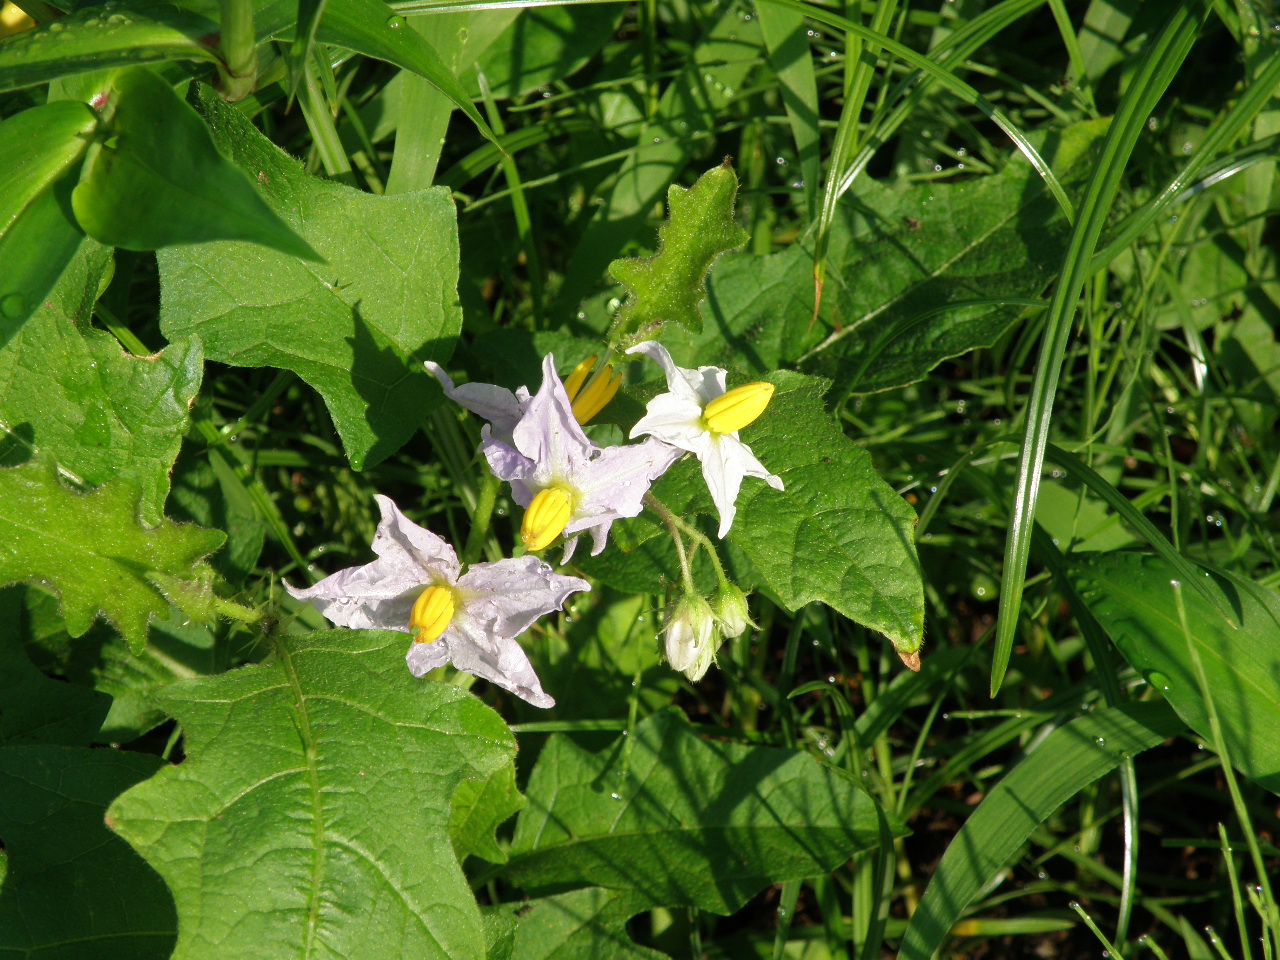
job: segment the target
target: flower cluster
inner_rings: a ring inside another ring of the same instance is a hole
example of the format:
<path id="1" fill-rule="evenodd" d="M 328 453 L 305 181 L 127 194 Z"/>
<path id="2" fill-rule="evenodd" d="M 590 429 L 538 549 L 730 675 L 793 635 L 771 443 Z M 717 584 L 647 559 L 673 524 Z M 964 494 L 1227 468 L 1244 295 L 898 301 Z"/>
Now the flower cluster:
<path id="1" fill-rule="evenodd" d="M 425 363 L 448 397 L 485 420 L 480 448 L 494 476 L 509 483 L 514 501 L 525 508 L 520 537 L 531 554 L 562 541 L 564 564 L 573 556 L 580 533 L 591 533 L 593 556 L 604 550 L 613 521 L 639 515 L 651 486 L 673 464 L 688 453 L 696 455 L 720 518 L 718 536 L 723 538 L 734 522 L 737 496 L 745 476 L 755 477 L 780 490 L 783 481 L 767 471 L 737 434 L 765 411 L 774 389 L 759 382 L 727 391 L 725 370 L 714 366 L 690 370 L 676 366 L 665 348 L 650 340 L 627 351 L 647 355 L 663 369 L 669 391 L 654 398 L 629 436 L 642 442 L 610 447 L 597 446 L 582 430 L 616 395 L 623 377 L 609 363 L 597 370 L 594 356 L 581 363 L 562 383 L 550 354 L 544 360 L 538 393 L 479 383 L 456 385 L 437 363 Z M 448 543 L 408 520 L 388 497 L 377 497 L 383 516 L 373 543 L 376 561 L 338 572 L 305 590 L 285 585 L 295 599 L 309 601 L 340 627 L 397 629 L 414 637 L 406 659 L 415 677 L 450 661 L 456 668 L 491 681 L 539 707 L 553 706 L 516 638 L 544 614 L 562 609 L 570 594 L 591 589 L 584 579 L 556 574 L 533 555 L 474 564 L 465 572 Z M 750 624 L 745 595 L 727 580 L 711 550 L 721 583 L 713 604 L 696 592 L 682 550 L 684 596 L 668 608 L 664 631 L 668 662 L 695 682 L 705 674 L 723 637 L 740 635 Z"/>

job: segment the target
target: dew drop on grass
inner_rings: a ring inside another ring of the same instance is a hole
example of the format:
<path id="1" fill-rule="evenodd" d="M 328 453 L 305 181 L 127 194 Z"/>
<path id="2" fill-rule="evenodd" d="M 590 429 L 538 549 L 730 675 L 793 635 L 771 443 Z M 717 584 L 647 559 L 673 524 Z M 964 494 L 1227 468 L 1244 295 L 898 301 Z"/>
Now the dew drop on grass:
<path id="1" fill-rule="evenodd" d="M 391 15 L 386 21 L 386 26 L 390 29 L 395 30 L 403 28 L 406 24 L 406 21 L 404 17 L 399 15 Z"/>
<path id="2" fill-rule="evenodd" d="M 25 299 L 19 294 L 15 293 L 11 293 L 0 298 L 0 315 L 10 319 L 17 319 L 22 313 L 25 307 Z"/>

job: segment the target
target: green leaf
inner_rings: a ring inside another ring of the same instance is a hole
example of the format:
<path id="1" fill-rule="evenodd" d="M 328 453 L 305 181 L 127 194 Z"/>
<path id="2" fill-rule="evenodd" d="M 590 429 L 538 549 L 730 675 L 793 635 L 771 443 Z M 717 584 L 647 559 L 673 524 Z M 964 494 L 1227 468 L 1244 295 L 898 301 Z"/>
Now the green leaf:
<path id="1" fill-rule="evenodd" d="M 505 99 L 524 95 L 543 85 L 564 79 L 581 69 L 611 39 L 623 13 L 623 8 L 612 4 L 526 8 L 481 55 L 477 63 L 478 71 L 484 74 L 494 99 Z M 477 71 L 468 71 L 463 77 L 471 97 L 479 99 Z"/>
<path id="2" fill-rule="evenodd" d="M 63 486 L 52 463 L 42 458 L 14 468 L 0 469 L 0 585 L 31 579 L 48 585 L 60 595 L 62 614 L 72 637 L 83 635 L 101 610 L 137 651 L 145 646 L 148 619 L 167 612 L 170 605 L 148 576 L 154 570 L 181 579 L 191 576 L 199 560 L 223 544 L 224 533 L 165 522 L 149 530 L 138 522 L 142 491 L 127 481 L 113 481 L 88 494 L 75 493 Z"/>
<path id="3" fill-rule="evenodd" d="M 512 918 L 514 925 L 510 953 L 506 955 L 512 960 L 596 960 L 607 957 L 611 960 L 668 960 L 667 955 L 635 944 L 627 933 L 626 924 L 631 917 L 653 906 L 645 898 L 630 891 L 618 891 L 592 887 L 535 900 L 501 905 L 499 915 Z"/>
<path id="4" fill-rule="evenodd" d="M 67 960 L 166 960 L 176 938 L 176 917 L 172 898 L 155 872 L 104 825 L 103 814 L 110 801 L 124 790 L 154 773 L 164 762 L 154 756 L 109 750 L 42 745 L 0 747 L 0 839 L 9 857 L 9 869 L 0 893 L 0 955 L 16 957 L 47 956 Z"/>
<path id="5" fill-rule="evenodd" d="M 277 657 L 269 664 L 173 685 L 158 698 L 184 729 L 186 759 L 120 797 L 108 811 L 109 823 L 162 874 L 175 895 L 180 923 L 175 960 L 292 958 L 318 951 L 365 960 L 482 957 L 486 945 L 480 913 L 449 842 L 450 802 L 460 780 L 481 779 L 513 760 L 515 742 L 501 719 L 471 695 L 452 685 L 414 680 L 403 662 L 407 638 L 403 633 L 343 630 L 277 638 Z"/>
<path id="6" fill-rule="evenodd" d="M 0 123 L 0 261 L 5 267 L 0 273 L 0 346 L 6 343 L 44 299 L 83 240 L 83 233 L 63 210 L 70 185 L 68 176 L 82 157 L 97 126 L 97 115 L 84 104 L 63 100 L 27 110 Z"/>
<path id="7" fill-rule="evenodd" d="M 1280 743 L 1272 723 L 1261 720 L 1280 716 L 1280 678 L 1275 669 L 1280 660 L 1280 596 L 1270 589 L 1225 571 L 1199 572 L 1200 579 L 1225 601 L 1224 605 L 1239 618 L 1240 628 L 1234 630 L 1203 596 L 1184 582 L 1181 592 L 1191 641 L 1195 644 L 1222 727 L 1221 735 L 1233 766 L 1275 794 L 1280 792 Z M 1213 744 L 1204 692 L 1198 681 L 1178 613 L 1171 582 L 1182 578 L 1164 559 L 1144 554 L 1116 553 L 1073 562 L 1071 578 L 1087 605 L 1126 659 L 1167 699 L 1184 722 Z"/>
<path id="8" fill-rule="evenodd" d="M 696 335 L 703 328 L 697 305 L 706 295 L 704 280 L 716 257 L 746 242 L 749 235 L 732 220 L 738 179 L 728 163 L 704 173 L 690 189 L 672 183 L 668 191 L 669 217 L 659 230 L 659 248 L 652 258 L 615 260 L 609 267 L 610 273 L 629 288 L 628 298 L 617 314 L 609 335 L 610 345 L 619 352 L 641 341 L 653 338 L 666 322 L 676 322 Z"/>
<path id="9" fill-rule="evenodd" d="M 989 792 L 949 845 L 909 923 L 898 956 L 904 960 L 929 960 L 944 943 L 952 926 L 999 872 L 1005 869 L 1036 827 L 1063 806 L 1072 796 L 1131 757 L 1178 733 L 1182 727 L 1176 716 L 1162 703 L 1140 703 L 1100 709 L 1074 720 L 1051 733 Z"/>
<path id="10" fill-rule="evenodd" d="M 813 251 L 806 241 L 765 257 L 734 253 L 719 260 L 709 280 L 705 311 L 710 322 L 703 337 L 673 336 L 670 346 L 677 361 L 688 366 L 747 362 L 758 373 L 803 361 L 806 370 L 833 379 L 837 396 L 890 389 L 918 380 L 943 360 L 995 342 L 1052 280 L 1071 228 L 1038 175 L 1019 153 L 999 173 L 954 184 L 930 184 L 907 187 L 860 177 L 838 208 L 828 247 L 827 278 L 819 321 L 813 322 Z M 1061 178 L 1072 187 L 1087 174 L 1106 120 L 1076 124 L 1045 141 L 1043 149 Z"/>
<path id="11" fill-rule="evenodd" d="M 69 172 L 85 151 L 98 123 L 98 117 L 86 104 L 69 101 L 59 101 L 26 110 L 0 123 L 0 235 L 4 234 L 39 195 L 49 190 L 53 183 Z"/>
<path id="12" fill-rule="evenodd" d="M 461 862 L 473 854 L 495 864 L 506 863 L 507 853 L 497 844 L 494 830 L 524 807 L 524 797 L 516 787 L 514 765 L 496 768 L 487 778 L 465 780 L 459 783 L 453 797 L 449 831 L 457 859 Z"/>
<path id="13" fill-rule="evenodd" d="M 202 353 L 198 340 L 178 341 L 151 358 L 127 356 L 112 336 L 89 325 L 101 281 L 111 262 L 111 252 L 90 241 L 85 243 L 45 302 L 0 353 L 0 419 L 32 449 L 53 457 L 61 467 L 93 487 L 117 478 L 132 483 L 142 490 L 141 519 L 148 524 L 159 524 L 169 488 L 169 475 L 188 424 L 188 410 L 202 379 Z"/>
<path id="14" fill-rule="evenodd" d="M 441 392 L 422 366 L 424 359 L 446 360 L 460 330 L 461 309 L 457 299 L 458 253 L 456 214 L 448 191 L 439 188 L 391 197 L 377 197 L 311 177 L 259 133 L 247 120 L 204 86 L 198 104 L 220 148 L 258 182 L 267 201 L 328 260 L 322 267 L 243 243 L 221 242 L 162 250 L 157 256 L 162 280 L 161 331 L 171 339 L 199 335 L 208 358 L 240 366 L 275 366 L 292 370 L 323 395 L 352 465 L 363 470 L 396 451 L 413 433 Z"/>
<path id="15" fill-rule="evenodd" d="M 496 137 L 451 70 L 422 35 L 409 27 L 405 18 L 394 13 L 380 0 L 327 0 L 317 30 L 316 39 L 321 42 L 347 48 L 356 52 L 397 65 L 422 77 L 449 99 L 470 119 L 485 138 L 496 143 Z"/>
<path id="16" fill-rule="evenodd" d="M 529 806 L 519 815 L 506 872 L 526 889 L 566 884 L 588 884 L 635 891 L 653 904 L 694 906 L 727 916 L 769 883 L 827 873 L 857 851 L 875 846 L 878 836 L 875 802 L 841 772 L 800 751 L 703 740 L 678 711 L 669 708 L 645 720 L 608 750 L 593 755 L 562 736 L 553 736 L 541 753 L 526 790 Z"/>
<path id="17" fill-rule="evenodd" d="M 218 62 L 214 48 L 201 42 L 203 38 L 218 35 L 217 21 L 168 4 L 143 2 L 112 10 L 100 5 L 87 6 L 66 17 L 6 39 L 0 46 L 0 92 L 26 87 L 77 74 L 153 62 L 184 60 Z"/>
<path id="18" fill-rule="evenodd" d="M 103 243 L 132 250 L 152 250 L 167 246 L 218 240 L 243 240 L 264 245 L 294 257 L 316 260 L 319 256 L 263 201 L 246 175 L 220 155 L 202 119 L 153 71 L 140 67 L 121 72 L 114 78 L 107 110 L 110 139 L 90 147 L 80 182 L 72 194 L 72 206 L 82 229 Z"/>
<path id="19" fill-rule="evenodd" d="M 49 679 L 33 666 L 23 649 L 24 593 L 27 588 L 12 586 L 0 590 L 0 705 L 0 746 L 37 743 L 76 746 L 90 744 L 99 729 L 110 705 L 110 697 L 86 688 Z"/>

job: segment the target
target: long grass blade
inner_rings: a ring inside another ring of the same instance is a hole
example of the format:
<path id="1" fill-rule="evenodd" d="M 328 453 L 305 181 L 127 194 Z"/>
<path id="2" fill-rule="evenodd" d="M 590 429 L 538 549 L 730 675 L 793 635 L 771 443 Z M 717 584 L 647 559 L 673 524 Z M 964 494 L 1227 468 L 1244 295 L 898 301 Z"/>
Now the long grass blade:
<path id="1" fill-rule="evenodd" d="M 1051 422 L 1053 403 L 1077 304 L 1090 267 L 1091 258 L 1125 172 L 1126 164 L 1151 112 L 1190 51 L 1208 7 L 1206 0 L 1189 0 L 1174 11 L 1144 57 L 1124 95 L 1103 146 L 1094 177 L 1086 191 L 1053 294 L 1027 408 L 1027 422 L 1010 517 L 990 686 L 992 697 L 1001 686 L 1014 640 L 1023 592 L 1041 470 Z"/>

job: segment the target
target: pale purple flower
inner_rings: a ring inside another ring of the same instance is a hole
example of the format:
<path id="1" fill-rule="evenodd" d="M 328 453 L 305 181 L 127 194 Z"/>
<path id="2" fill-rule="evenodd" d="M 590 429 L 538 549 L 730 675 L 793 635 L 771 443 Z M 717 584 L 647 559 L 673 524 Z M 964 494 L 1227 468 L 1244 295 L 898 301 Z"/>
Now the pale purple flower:
<path id="1" fill-rule="evenodd" d="M 704 478 L 720 516 L 718 536 L 724 538 L 736 515 L 736 500 L 744 476 L 758 477 L 777 490 L 783 490 L 782 479 L 770 473 L 739 438 L 737 432 L 720 433 L 707 429 L 703 410 L 709 402 L 726 393 L 726 371 L 720 367 L 706 366 L 693 370 L 676 366 L 666 348 L 655 341 L 646 341 L 629 349 L 627 353 L 643 353 L 659 364 L 665 373 L 669 392 L 659 395 L 648 403 L 646 415 L 631 429 L 631 438 L 646 434 L 682 450 L 694 453 L 700 461 Z"/>
<path id="2" fill-rule="evenodd" d="M 424 366 L 438 381 L 447 397 L 488 422 L 490 426 L 481 433 L 487 438 L 491 436 L 500 441 L 510 444 L 512 437 L 512 430 L 519 421 L 530 398 L 527 387 L 521 386 L 514 393 L 498 385 L 482 383 L 469 383 L 457 386 L 440 365 L 432 361 L 424 361 Z"/>
<path id="3" fill-rule="evenodd" d="M 371 547 L 378 558 L 368 564 L 342 570 L 303 590 L 284 584 L 295 599 L 309 601 L 335 625 L 359 629 L 390 629 L 408 633 L 410 617 L 416 600 L 430 586 L 444 587 L 451 591 L 455 609 L 446 629 L 433 642 L 413 642 L 406 658 L 410 670 L 417 678 L 449 661 L 459 670 L 484 678 L 539 707 L 552 707 L 555 701 L 544 692 L 529 660 L 516 639 L 542 615 L 560 609 L 571 593 L 590 590 L 590 584 L 579 578 L 555 574 L 548 565 L 531 556 L 474 564 L 463 574 L 454 549 L 441 538 L 407 519 L 392 500 L 381 495 L 375 497 L 383 514 Z"/>
<path id="4" fill-rule="evenodd" d="M 571 404 L 556 371 L 552 355 L 543 360 L 543 379 L 539 391 L 529 400 L 508 444 L 492 435 L 481 445 L 494 475 L 510 483 L 514 500 L 526 508 L 537 494 L 550 487 L 560 487 L 571 493 L 571 514 L 563 532 L 566 539 L 563 562 L 568 562 L 576 547 L 577 534 L 589 530 L 593 538 L 593 556 L 603 551 L 613 521 L 636 516 L 643 510 L 643 497 L 653 483 L 682 453 L 657 440 L 602 449 L 590 441 L 574 417 Z"/>

